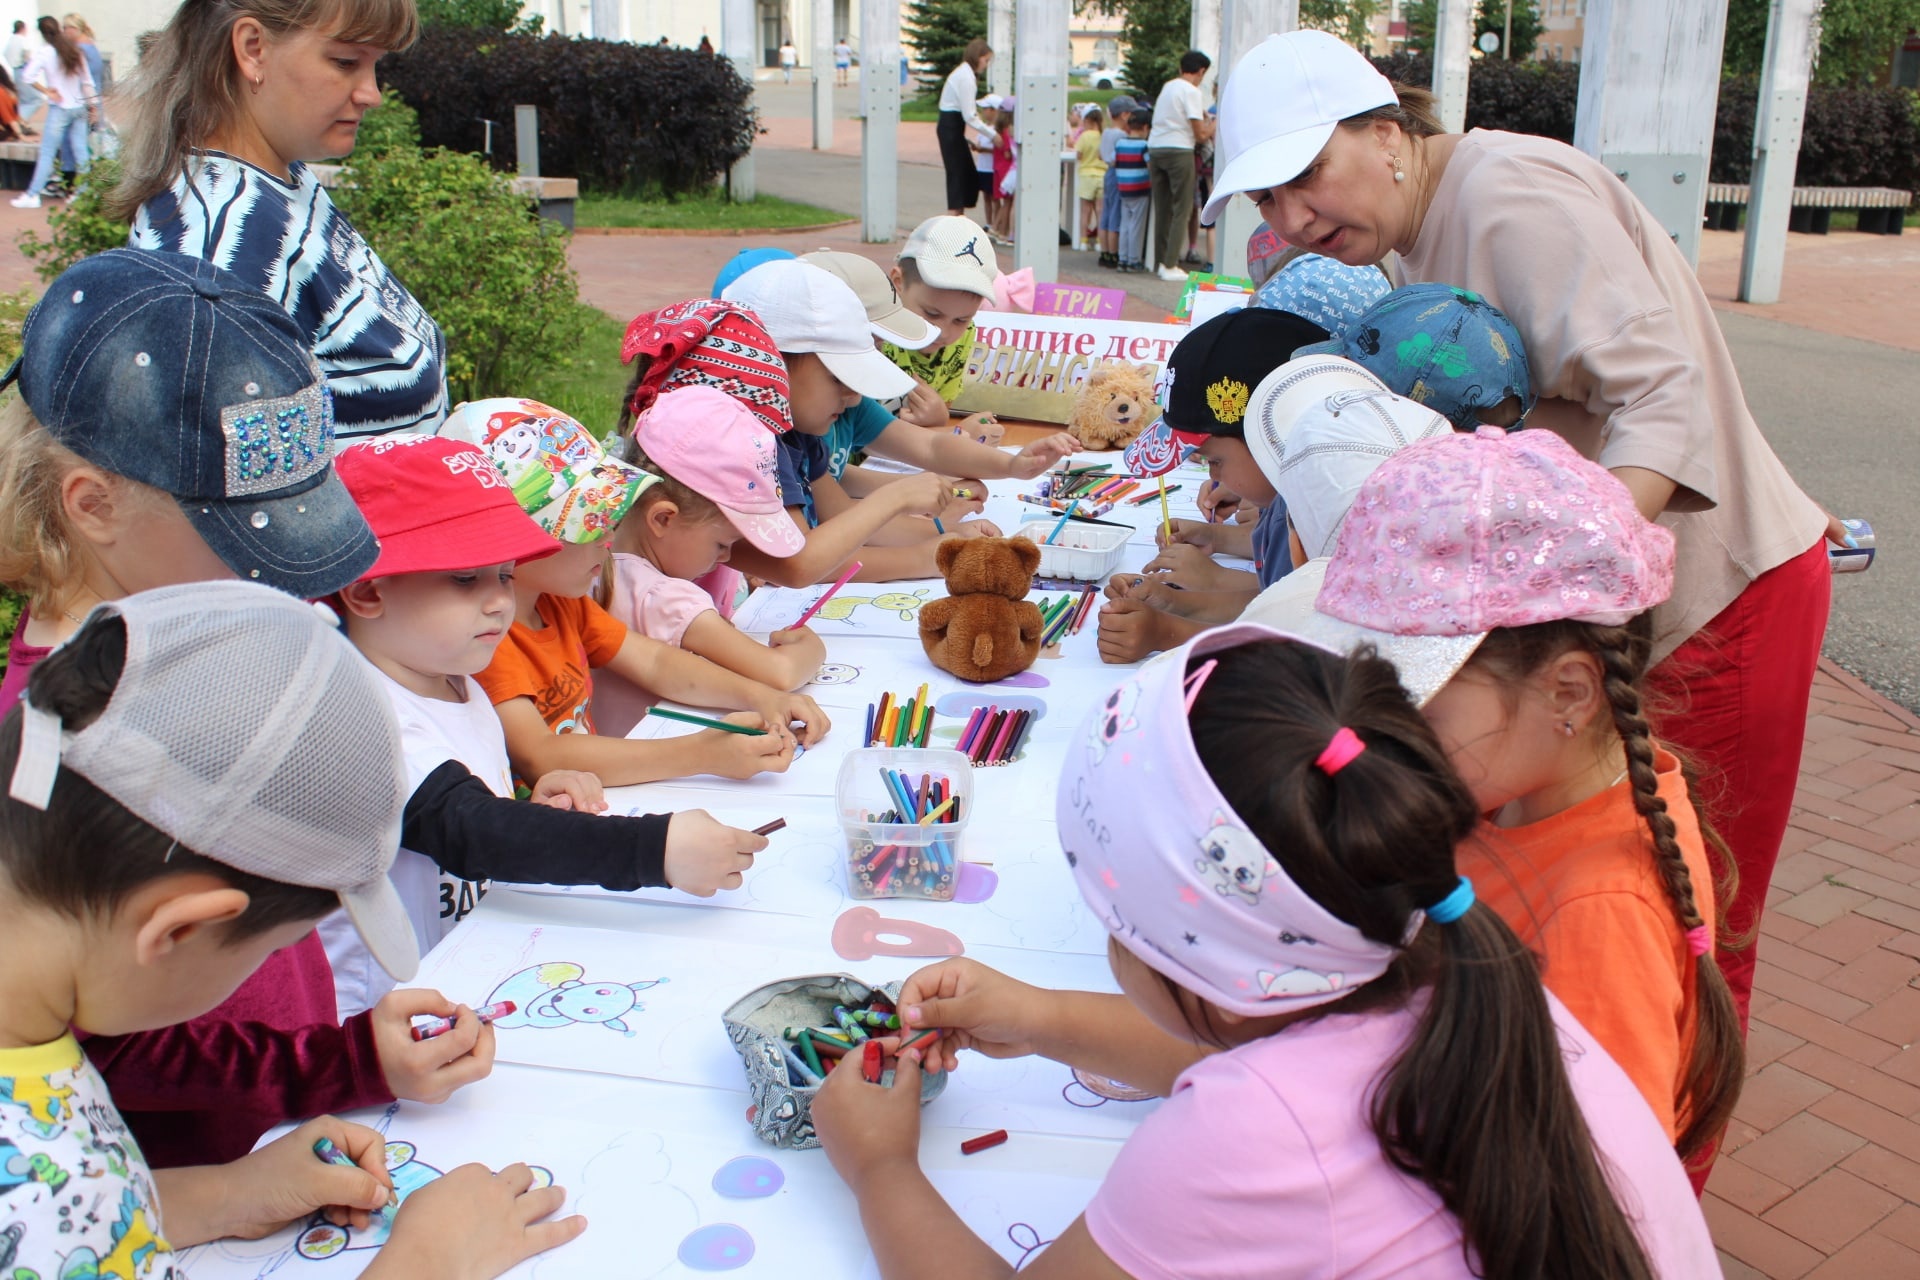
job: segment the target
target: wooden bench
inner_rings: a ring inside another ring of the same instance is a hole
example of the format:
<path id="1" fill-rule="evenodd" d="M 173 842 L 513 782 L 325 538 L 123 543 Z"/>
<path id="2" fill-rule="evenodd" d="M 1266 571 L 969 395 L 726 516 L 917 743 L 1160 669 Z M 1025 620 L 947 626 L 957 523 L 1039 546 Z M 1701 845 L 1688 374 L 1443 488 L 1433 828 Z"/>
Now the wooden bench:
<path id="1" fill-rule="evenodd" d="M 555 221 L 570 229 L 574 226 L 574 211 L 579 192 L 577 179 L 550 177 L 514 177 L 511 182 L 515 191 L 538 202 L 540 215 Z M 29 185 L 39 152 L 38 140 L 30 142 L 0 142 L 0 189 L 23 190 Z M 321 186 L 331 188 L 339 182 L 342 166 L 316 164 L 310 166 Z"/>
<path id="2" fill-rule="evenodd" d="M 1833 210 L 1856 210 L 1859 231 L 1887 235 L 1901 235 L 1906 211 L 1913 202 L 1912 193 L 1888 188 L 1859 187 L 1793 187 L 1789 218 L 1789 231 L 1827 235 Z M 1707 187 L 1705 227 L 1716 230 L 1738 230 L 1751 193 L 1748 183 L 1709 183 Z"/>

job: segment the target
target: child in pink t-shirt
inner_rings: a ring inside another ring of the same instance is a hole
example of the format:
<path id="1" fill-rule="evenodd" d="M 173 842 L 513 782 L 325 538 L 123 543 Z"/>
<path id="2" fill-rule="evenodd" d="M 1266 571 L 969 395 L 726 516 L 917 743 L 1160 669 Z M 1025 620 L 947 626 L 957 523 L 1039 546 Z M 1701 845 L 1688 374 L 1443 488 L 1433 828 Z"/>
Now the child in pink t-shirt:
<path id="1" fill-rule="evenodd" d="M 1165 1097 L 1124 1146 L 1083 1216 L 1058 1236 L 1029 1274 L 1204 1280 L 1244 1276 L 1528 1280 L 1543 1276 L 1689 1278 L 1719 1274 L 1713 1243 L 1667 1135 L 1627 1076 L 1542 986 L 1532 956 L 1456 870 L 1456 848 L 1476 827 L 1475 801 L 1384 659 L 1350 657 L 1244 622 L 1205 633 L 1121 683 L 1070 740 L 1055 812 L 1061 840 L 1083 898 L 1111 933 L 1109 955 L 1121 995 L 1037 990 L 964 958 L 914 974 L 900 993 L 903 1036 L 938 1027 L 940 1039 L 900 1055 L 891 1085 L 868 1085 L 856 1071 L 832 1071 L 810 1108 L 825 1151 L 854 1192 L 883 1277 L 906 1277 L 927 1257 L 972 1276 L 1012 1273 L 943 1200 L 918 1165 L 922 1055 L 950 1070 L 964 1047 L 998 1058 L 1034 1053 Z"/>
<path id="2" fill-rule="evenodd" d="M 763 644 L 737 630 L 729 620 L 746 581 L 726 563 L 739 538 L 770 556 L 786 558 L 801 550 L 805 541 L 785 509 L 776 474 L 777 441 L 739 400 L 712 387 L 694 385 L 661 396 L 634 422 L 635 462 L 661 480 L 643 492 L 614 536 L 613 572 L 602 581 L 605 608 L 632 631 L 691 651 L 724 668 L 778 689 L 795 690 L 811 681 L 825 659 L 825 645 L 816 633 L 804 628 L 773 632 Z M 621 733 L 643 714 L 652 699 L 628 682 L 604 675 L 596 680 L 595 710 L 603 732 Z"/>

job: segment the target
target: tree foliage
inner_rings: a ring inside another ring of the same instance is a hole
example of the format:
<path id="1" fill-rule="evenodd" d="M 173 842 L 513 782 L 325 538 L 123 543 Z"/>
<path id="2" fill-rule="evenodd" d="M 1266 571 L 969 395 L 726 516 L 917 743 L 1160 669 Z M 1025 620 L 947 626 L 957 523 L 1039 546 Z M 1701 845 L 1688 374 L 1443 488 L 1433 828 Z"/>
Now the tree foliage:
<path id="1" fill-rule="evenodd" d="M 47 219 L 47 234 L 44 239 L 31 230 L 22 232 L 15 241 L 23 254 L 35 264 L 35 272 L 48 284 L 80 258 L 110 249 L 126 247 L 129 224 L 106 215 L 102 198 L 119 182 L 120 168 L 117 160 L 100 154 L 78 175 L 74 195 L 64 205 L 50 208 Z"/>
<path id="2" fill-rule="evenodd" d="M 1531 58 L 1545 29 L 1536 0 L 1513 0 L 1511 17 L 1512 29 L 1512 61 L 1520 61 Z M 1410 52 L 1431 55 L 1437 18 L 1437 0 L 1412 0 L 1402 11 L 1407 26 L 1406 49 Z M 1482 33 L 1490 32 L 1504 39 L 1508 20 L 1506 0 L 1481 0 L 1476 10 L 1473 37 L 1476 44 Z M 1490 57 L 1500 58 L 1498 51 Z"/>
<path id="3" fill-rule="evenodd" d="M 1832 85 L 1867 83 L 1885 71 L 1906 33 L 1920 27 L 1920 0 L 1826 0 L 1819 15 L 1820 41 L 1814 72 L 1815 82 Z M 1722 66 L 1723 76 L 1757 76 L 1762 69 L 1769 12 L 1768 0 L 1729 0 Z"/>
<path id="4" fill-rule="evenodd" d="M 1363 52 L 1371 52 L 1372 21 L 1386 6 L 1383 0 L 1299 0 L 1299 19 L 1301 26 L 1326 31 L 1336 35 Z"/>
<path id="5" fill-rule="evenodd" d="M 986 38 L 988 26 L 987 0 L 914 0 L 906 12 L 902 23 L 904 39 L 913 47 L 920 88 L 924 93 L 937 94 L 949 74 L 960 64 L 965 46 L 974 38 Z M 995 57 L 1012 58 L 1013 50 L 995 50 Z"/>
<path id="6" fill-rule="evenodd" d="M 1126 83 L 1150 105 L 1164 84 L 1177 76 L 1179 59 L 1191 46 L 1191 0 L 1132 0 L 1126 7 L 1120 39 L 1126 50 L 1123 72 Z M 1209 57 L 1217 54 L 1219 50 L 1208 50 Z"/>
<path id="7" fill-rule="evenodd" d="M 523 15 L 521 0 L 416 0 L 422 25 L 473 29 L 531 35 L 541 35 L 544 19 L 538 15 Z"/>

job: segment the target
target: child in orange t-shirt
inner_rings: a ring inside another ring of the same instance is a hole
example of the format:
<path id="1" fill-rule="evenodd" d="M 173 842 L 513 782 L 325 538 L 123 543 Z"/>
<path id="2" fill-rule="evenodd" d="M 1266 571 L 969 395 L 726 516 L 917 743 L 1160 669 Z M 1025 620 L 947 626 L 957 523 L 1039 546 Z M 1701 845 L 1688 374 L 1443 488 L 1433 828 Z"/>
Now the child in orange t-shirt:
<path id="1" fill-rule="evenodd" d="M 1460 852 L 1460 868 L 1521 938 L 1544 956 L 1543 980 L 1633 1079 L 1700 1178 L 1738 1094 L 1745 1062 L 1741 1033 L 1727 987 L 1712 957 L 1716 910 L 1705 841 L 1679 760 L 1652 741 L 1638 689 L 1651 655 L 1651 610 L 1672 591 L 1672 535 L 1642 519 L 1624 485 L 1551 433 L 1482 427 L 1473 435 L 1450 435 L 1414 444 L 1387 459 L 1363 483 L 1344 523 L 1310 615 L 1293 628 L 1315 639 L 1372 644 L 1397 666 L 1488 820 Z"/>
<path id="2" fill-rule="evenodd" d="M 576 420 L 543 404 L 520 398 L 463 403 L 448 417 L 439 434 L 475 443 L 485 451 L 527 513 L 562 545 L 559 552 L 515 568 L 515 618 L 492 661 L 476 678 L 499 712 L 511 763 L 519 778 L 536 778 L 559 768 L 596 773 L 605 785 L 618 786 L 705 773 L 738 779 L 787 769 L 795 755 L 794 723 L 801 726 L 801 743 L 809 746 L 827 731 L 827 719 L 811 698 L 770 688 L 678 648 L 631 632 L 588 596 L 605 563 L 608 537 L 655 476 L 605 456 L 597 440 Z M 709 730 L 667 741 L 635 741 L 596 735 L 591 711 L 592 671 L 600 666 L 612 670 L 657 697 L 750 713 L 735 720 L 767 731 L 752 735 Z"/>

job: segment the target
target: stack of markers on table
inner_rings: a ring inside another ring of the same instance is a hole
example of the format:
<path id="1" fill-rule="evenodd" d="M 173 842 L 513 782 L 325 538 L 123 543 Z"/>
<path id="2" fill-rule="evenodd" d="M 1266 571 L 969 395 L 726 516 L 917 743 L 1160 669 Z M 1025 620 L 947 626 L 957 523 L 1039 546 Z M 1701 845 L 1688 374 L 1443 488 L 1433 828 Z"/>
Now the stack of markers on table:
<path id="1" fill-rule="evenodd" d="M 869 704 L 864 742 L 867 747 L 926 747 L 934 712 L 928 698 L 929 686 L 923 683 L 915 697 L 902 700 L 897 699 L 890 693 L 884 694 L 878 704 Z"/>
<path id="2" fill-rule="evenodd" d="M 843 1058 L 859 1059 L 863 1076 L 869 1083 L 883 1083 L 887 1060 L 896 1058 L 908 1049 L 927 1046 L 939 1038 L 939 1030 L 928 1028 L 907 1039 L 889 1054 L 875 1036 L 897 1035 L 901 1029 L 901 1018 L 885 996 L 876 992 L 862 1008 L 833 1007 L 833 1026 L 784 1028 L 783 1037 L 790 1047 L 786 1051 L 788 1070 L 804 1085 L 817 1085 Z"/>
<path id="3" fill-rule="evenodd" d="M 961 801 L 949 777 L 922 774 L 917 789 L 906 772 L 882 768 L 879 775 L 894 807 L 880 812 L 867 811 L 861 819 L 848 822 L 850 891 L 860 897 L 921 897 L 950 901 L 955 891 L 958 856 L 953 837 L 940 830 L 962 821 Z M 929 839 L 899 836 L 885 843 L 887 836 L 859 826 L 860 822 L 883 826 L 929 827 Z"/>
<path id="4" fill-rule="evenodd" d="M 1044 601 L 1040 605 L 1043 620 L 1042 631 L 1042 648 L 1058 643 L 1066 636 L 1077 634 L 1091 612 L 1098 593 L 1098 588 L 1090 584 L 1079 589 L 1078 594 L 1070 594 L 1053 601 Z"/>
<path id="5" fill-rule="evenodd" d="M 1026 710 L 1003 710 L 996 705 L 975 708 L 959 741 L 959 748 L 976 767 L 1008 764 L 1014 760 L 1033 719 L 1033 712 Z"/>

